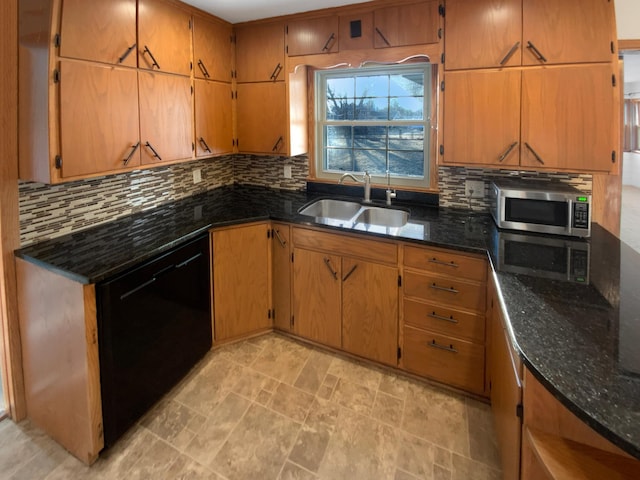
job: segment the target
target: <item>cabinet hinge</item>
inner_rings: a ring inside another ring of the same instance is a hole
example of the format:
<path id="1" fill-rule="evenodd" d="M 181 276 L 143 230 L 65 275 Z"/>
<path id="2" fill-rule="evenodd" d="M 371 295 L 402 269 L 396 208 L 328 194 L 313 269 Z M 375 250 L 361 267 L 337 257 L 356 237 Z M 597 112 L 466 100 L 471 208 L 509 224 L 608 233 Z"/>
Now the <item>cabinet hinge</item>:
<path id="1" fill-rule="evenodd" d="M 290 327 L 293 328 L 295 324 L 295 318 L 292 314 L 290 321 Z"/>
<path id="2" fill-rule="evenodd" d="M 56 155 L 54 160 L 55 162 L 55 168 L 57 169 L 61 169 L 62 167 L 62 160 L 60 155 Z"/>
<path id="3" fill-rule="evenodd" d="M 61 43 L 61 37 L 59 33 L 57 33 L 54 35 L 54 39 L 53 43 L 55 48 L 59 48 Z"/>
<path id="4" fill-rule="evenodd" d="M 285 53 L 288 54 L 288 45 L 286 45 L 285 48 Z"/>
<path id="5" fill-rule="evenodd" d="M 522 404 L 518 404 L 516 407 L 516 416 L 521 419 L 523 419 L 524 412 L 523 411 L 523 406 Z"/>
<path id="6" fill-rule="evenodd" d="M 443 80 L 440 85 L 440 88 L 443 93 L 445 90 L 445 81 Z"/>
<path id="7" fill-rule="evenodd" d="M 440 145 L 439 150 L 440 155 L 444 155 L 444 146 L 442 145 Z"/>
<path id="8" fill-rule="evenodd" d="M 272 234 L 271 233 L 271 229 L 268 229 L 267 232 L 267 238 L 270 239 Z"/>
<path id="9" fill-rule="evenodd" d="M 611 53 L 614 54 L 615 52 L 615 45 L 613 41 L 611 41 L 610 45 L 611 49 Z"/>
<path id="10" fill-rule="evenodd" d="M 272 319 L 272 313 L 271 309 L 268 309 L 268 319 Z"/>
<path id="11" fill-rule="evenodd" d="M 194 93 L 194 89 L 193 85 L 190 87 L 191 91 L 191 95 L 195 94 Z"/>
<path id="12" fill-rule="evenodd" d="M 398 275 L 398 287 L 401 287 L 402 285 L 402 276 L 400 275 Z"/>
<path id="13" fill-rule="evenodd" d="M 612 76 L 612 86 L 614 87 L 618 86 L 617 85 L 616 75 L 614 73 Z"/>
<path id="14" fill-rule="evenodd" d="M 192 152 L 195 151 L 195 145 L 192 141 Z"/>
<path id="15" fill-rule="evenodd" d="M 285 28 L 285 34 L 289 35 L 288 34 L 288 25 L 286 25 Z"/>
<path id="16" fill-rule="evenodd" d="M 443 38 L 443 32 L 442 28 L 439 28 L 438 31 L 438 38 L 441 39 Z"/>
<path id="17" fill-rule="evenodd" d="M 272 313 L 272 317 L 274 321 L 276 317 L 276 313 L 275 309 L 272 309 L 271 311 Z"/>
<path id="18" fill-rule="evenodd" d="M 190 71 L 194 70 L 193 69 L 193 64 L 194 63 L 190 62 Z"/>
<path id="19" fill-rule="evenodd" d="M 292 251 L 291 256 L 291 261 L 293 264 L 294 260 L 294 254 Z"/>
<path id="20" fill-rule="evenodd" d="M 445 62 L 445 53 L 442 53 L 441 58 L 441 64 L 444 64 Z"/>
<path id="21" fill-rule="evenodd" d="M 612 163 L 616 163 L 616 159 L 617 155 L 616 156 L 616 151 L 612 151 L 612 158 L 611 156 Z"/>
<path id="22" fill-rule="evenodd" d="M 236 36 L 235 34 L 230 36 L 230 43 L 236 43 Z"/>
<path id="23" fill-rule="evenodd" d="M 397 352 L 397 360 L 400 360 L 402 357 L 402 351 L 400 347 L 398 347 Z"/>
<path id="24" fill-rule="evenodd" d="M 438 10 L 440 16 L 445 17 L 445 6 L 442 4 L 440 4 Z"/>
<path id="25" fill-rule="evenodd" d="M 53 79 L 54 83 L 59 83 L 60 81 L 60 71 L 56 69 L 54 69 L 53 74 Z"/>
<path id="26" fill-rule="evenodd" d="M 489 391 L 492 391 L 492 382 L 490 379 L 489 383 L 488 388 L 489 386 Z"/>

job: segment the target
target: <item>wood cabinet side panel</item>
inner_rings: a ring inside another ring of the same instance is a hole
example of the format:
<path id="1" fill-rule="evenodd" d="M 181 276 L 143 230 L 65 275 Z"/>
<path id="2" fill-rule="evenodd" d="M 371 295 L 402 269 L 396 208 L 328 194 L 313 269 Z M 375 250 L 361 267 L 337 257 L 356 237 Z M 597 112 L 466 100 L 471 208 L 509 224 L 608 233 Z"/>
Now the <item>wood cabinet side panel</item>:
<path id="1" fill-rule="evenodd" d="M 17 259 L 18 296 L 27 408 L 29 418 L 77 457 L 86 463 L 93 463 L 103 446 L 97 343 L 97 327 L 94 290 L 36 266 L 21 259 Z"/>
<path id="2" fill-rule="evenodd" d="M 292 284 L 291 279 L 291 270 L 292 266 L 291 257 L 291 228 L 288 224 L 273 223 L 272 230 L 273 288 L 272 286 L 273 293 L 274 327 L 287 331 L 291 331 L 291 288 Z"/>

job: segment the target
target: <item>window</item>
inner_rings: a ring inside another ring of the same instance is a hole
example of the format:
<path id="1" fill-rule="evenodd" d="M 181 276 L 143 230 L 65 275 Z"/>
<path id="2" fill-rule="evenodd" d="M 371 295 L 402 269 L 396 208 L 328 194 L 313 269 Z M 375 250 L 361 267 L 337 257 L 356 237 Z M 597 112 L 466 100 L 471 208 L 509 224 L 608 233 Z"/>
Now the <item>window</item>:
<path id="1" fill-rule="evenodd" d="M 429 160 L 431 129 L 431 65 L 423 63 L 402 66 L 395 65 L 383 67 L 316 71 L 316 174 L 318 178 L 336 179 L 346 172 L 361 174 L 367 170 L 378 183 L 385 183 L 388 170 L 394 185 L 429 187 Z"/>

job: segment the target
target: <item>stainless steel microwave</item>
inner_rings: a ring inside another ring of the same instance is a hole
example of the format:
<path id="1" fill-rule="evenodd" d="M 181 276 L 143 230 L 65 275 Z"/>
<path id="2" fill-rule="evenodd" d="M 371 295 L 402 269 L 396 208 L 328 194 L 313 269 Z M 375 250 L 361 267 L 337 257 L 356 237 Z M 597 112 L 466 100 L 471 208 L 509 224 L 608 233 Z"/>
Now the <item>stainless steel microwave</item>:
<path id="1" fill-rule="evenodd" d="M 489 191 L 490 207 L 491 213 L 498 228 L 579 237 L 589 237 L 591 233 L 591 195 L 586 194 L 569 185 L 545 182 L 525 181 L 515 182 L 506 180 L 502 181 L 497 180 L 491 183 Z"/>

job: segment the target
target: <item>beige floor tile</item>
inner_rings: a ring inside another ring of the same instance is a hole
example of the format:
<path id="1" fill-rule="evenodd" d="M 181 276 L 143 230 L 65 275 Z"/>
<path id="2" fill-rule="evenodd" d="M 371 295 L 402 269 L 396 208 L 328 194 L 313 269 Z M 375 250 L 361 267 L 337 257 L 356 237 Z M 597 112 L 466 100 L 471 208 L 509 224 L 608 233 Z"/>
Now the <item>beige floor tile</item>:
<path id="1" fill-rule="evenodd" d="M 328 373 L 353 383 L 365 386 L 373 391 L 377 391 L 382 375 L 378 370 L 366 366 L 358 362 L 335 356 L 332 360 Z"/>
<path id="2" fill-rule="evenodd" d="M 67 452 L 61 447 L 48 451 L 41 451 L 25 463 L 20 465 L 10 477 L 8 472 L 0 472 L 0 478 L 8 478 L 11 480 L 25 480 L 42 479 L 66 460 L 68 456 Z"/>
<path id="3" fill-rule="evenodd" d="M 372 410 L 376 394 L 375 391 L 363 385 L 354 383 L 350 381 L 341 378 L 336 386 L 331 399 L 340 405 L 365 415 L 370 415 Z"/>
<path id="4" fill-rule="evenodd" d="M 496 436 L 494 428 L 491 407 L 488 405 L 472 399 L 466 399 L 468 425 L 470 448 L 470 457 L 491 467 L 500 468 L 500 459 Z"/>
<path id="5" fill-rule="evenodd" d="M 325 479 L 374 479 L 378 480 L 393 479 L 396 469 L 395 464 L 399 441 L 397 430 L 355 412 L 342 407 L 337 422 L 338 427 L 330 439 L 325 456 L 318 471 L 318 477 Z"/>
<path id="6" fill-rule="evenodd" d="M 159 403 L 149 414 L 145 416 L 141 423 L 143 426 L 161 438 L 178 448 L 183 448 L 188 440 L 192 438 L 195 433 L 194 430 L 203 424 L 206 417 L 173 400 L 167 400 Z"/>
<path id="7" fill-rule="evenodd" d="M 296 387 L 311 394 L 316 394 L 323 383 L 332 360 L 332 357 L 319 351 L 313 351 L 310 355 L 295 383 Z"/>
<path id="8" fill-rule="evenodd" d="M 399 469 L 421 478 L 430 478 L 434 464 L 434 446 L 429 442 L 405 432 L 404 431 L 401 435 L 397 460 L 396 464 Z"/>
<path id="9" fill-rule="evenodd" d="M 222 358 L 247 366 L 251 365 L 259 355 L 263 349 L 264 345 L 260 345 L 252 342 L 248 341 L 235 343 L 221 347 L 217 352 Z"/>
<path id="10" fill-rule="evenodd" d="M 312 424 L 305 423 L 299 432 L 293 448 L 289 456 L 290 460 L 295 463 L 314 473 L 317 472 L 324 457 L 333 429 L 331 426 L 321 422 L 316 422 Z"/>
<path id="11" fill-rule="evenodd" d="M 452 480 L 502 480 L 501 472 L 484 464 L 454 453 L 452 457 L 453 470 L 452 471 Z"/>
<path id="12" fill-rule="evenodd" d="M 251 400 L 255 400 L 261 391 L 273 392 L 279 383 L 278 381 L 251 368 L 245 367 L 239 374 L 239 378 L 231 390 L 234 392 Z"/>
<path id="13" fill-rule="evenodd" d="M 396 469 L 394 480 L 421 480 L 421 477 L 417 477 L 407 472 L 400 469 Z"/>
<path id="14" fill-rule="evenodd" d="M 190 458 L 184 455 L 180 455 L 174 462 L 162 478 L 156 480 L 223 480 L 223 477 L 221 477 L 204 466 L 196 462 Z"/>
<path id="15" fill-rule="evenodd" d="M 371 416 L 380 421 L 391 425 L 397 428 L 400 424 L 402 419 L 404 408 L 404 401 L 398 398 L 379 391 L 376 395 Z"/>
<path id="16" fill-rule="evenodd" d="M 338 416 L 340 412 L 340 406 L 336 403 L 331 401 L 316 397 L 310 409 L 305 423 L 312 425 L 318 422 L 323 423 L 331 427 L 335 427 L 337 422 Z"/>
<path id="17" fill-rule="evenodd" d="M 260 479 L 275 479 L 279 473 L 294 443 L 301 425 L 290 419 L 254 403 L 246 413 L 241 421 L 235 428 L 210 465 L 213 470 L 231 480 Z"/>
<path id="18" fill-rule="evenodd" d="M 281 480 L 313 480 L 318 478 L 315 475 L 305 470 L 301 467 L 290 462 L 286 462 L 278 479 Z"/>
<path id="19" fill-rule="evenodd" d="M 195 437 L 187 446 L 183 451 L 188 455 L 204 465 L 208 465 L 212 463 L 213 459 L 219 450 L 248 409 L 251 404 L 248 400 L 233 393 L 229 393 L 207 419 L 198 433 Z"/>
<path id="20" fill-rule="evenodd" d="M 275 341 L 272 347 L 264 349 L 253 363 L 252 368 L 257 371 L 293 386 L 312 352 L 309 347 L 304 347 L 296 342 L 286 339 L 280 339 Z M 274 336 L 277 340 L 280 337 Z"/>
<path id="21" fill-rule="evenodd" d="M 398 398 L 405 399 L 410 391 L 411 381 L 395 374 L 391 373 L 383 373 L 379 385 L 379 390 L 387 394 Z"/>
<path id="22" fill-rule="evenodd" d="M 149 448 L 133 466 L 129 470 L 126 475 L 127 480 L 146 480 L 154 478 L 162 479 L 169 468 L 179 456 L 180 454 L 177 450 L 164 441 L 158 438 L 153 442 Z"/>
<path id="23" fill-rule="evenodd" d="M 270 408 L 298 422 L 303 422 L 306 418 L 309 410 L 314 400 L 314 396 L 281 382 L 271 398 L 269 405 Z"/>

